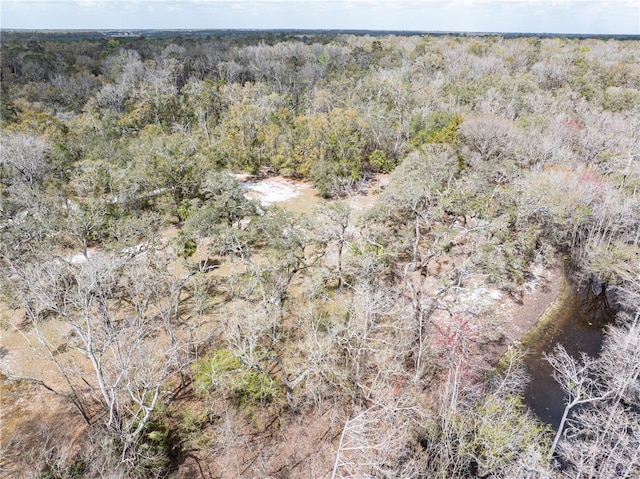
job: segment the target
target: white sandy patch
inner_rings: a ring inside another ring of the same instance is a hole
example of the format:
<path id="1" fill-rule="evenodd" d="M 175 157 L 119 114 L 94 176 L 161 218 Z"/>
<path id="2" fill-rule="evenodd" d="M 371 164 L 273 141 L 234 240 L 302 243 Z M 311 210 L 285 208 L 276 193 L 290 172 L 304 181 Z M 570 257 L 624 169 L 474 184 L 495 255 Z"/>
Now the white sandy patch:
<path id="1" fill-rule="evenodd" d="M 294 182 L 283 178 L 269 178 L 258 181 L 246 181 L 242 183 L 243 187 L 247 190 L 246 196 L 252 199 L 260 201 L 263 205 L 269 205 L 275 203 L 288 201 L 300 195 L 303 190 L 310 188 L 308 185 L 298 182 Z"/>
<path id="2" fill-rule="evenodd" d="M 452 310 L 469 312 L 473 314 L 478 314 L 482 312 L 496 307 L 496 306 L 500 301 L 502 296 L 499 290 L 481 287 L 479 288 L 467 289 L 465 288 L 460 290 L 456 302 L 451 306 Z"/>
<path id="3" fill-rule="evenodd" d="M 90 256 L 92 256 L 90 252 L 87 252 L 87 256 L 81 253 L 76 254 L 66 258 L 66 260 L 75 265 L 87 263 Z"/>

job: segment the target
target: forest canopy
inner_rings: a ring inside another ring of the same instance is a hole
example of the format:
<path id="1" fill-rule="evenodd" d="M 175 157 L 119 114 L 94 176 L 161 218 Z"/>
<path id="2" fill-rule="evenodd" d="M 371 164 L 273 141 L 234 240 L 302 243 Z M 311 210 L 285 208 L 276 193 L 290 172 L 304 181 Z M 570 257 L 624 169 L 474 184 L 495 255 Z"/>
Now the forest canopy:
<path id="1" fill-rule="evenodd" d="M 29 340 L 33 357 L 46 362 L 50 376 L 24 371 L 11 344 L 2 342 L 2 392 L 37 398 L 61 413 L 59 421 L 24 422 L 3 431 L 1 471 L 21 477 L 470 477 L 636 477 L 640 472 L 640 245 L 640 44 L 637 39 L 557 38 L 437 35 L 380 35 L 286 32 L 109 36 L 2 32 L 0 81 L 0 236 L 2 328 Z M 534 284 L 564 263 L 577 285 L 599 285 L 619 311 L 598 358 L 572 358 L 560 349 L 549 359 L 568 397 L 563 434 L 555 434 L 524 405 L 522 357 L 496 307 L 497 298 L 520 303 Z M 245 179 L 282 178 L 318 192 L 304 213 L 258 202 L 247 194 Z"/>

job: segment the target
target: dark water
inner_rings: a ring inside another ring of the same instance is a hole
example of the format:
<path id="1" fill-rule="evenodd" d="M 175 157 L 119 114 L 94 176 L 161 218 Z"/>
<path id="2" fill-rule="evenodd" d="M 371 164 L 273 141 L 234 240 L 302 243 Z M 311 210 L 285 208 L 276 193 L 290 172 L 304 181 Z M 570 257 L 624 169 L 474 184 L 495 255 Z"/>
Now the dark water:
<path id="1" fill-rule="evenodd" d="M 602 345 L 604 327 L 613 321 L 615 313 L 603 300 L 603 295 L 598 296 L 589 288 L 573 289 L 567 300 L 562 306 L 556 317 L 549 321 L 538 339 L 528 346 L 531 353 L 526 362 L 531 380 L 525 392 L 525 403 L 545 422 L 557 430 L 564 410 L 566 397 L 558 384 L 552 377 L 553 369 L 543 357 L 543 353 L 552 353 L 556 344 L 561 344 L 571 356 L 578 358 L 581 351 L 591 356 L 598 356 Z"/>

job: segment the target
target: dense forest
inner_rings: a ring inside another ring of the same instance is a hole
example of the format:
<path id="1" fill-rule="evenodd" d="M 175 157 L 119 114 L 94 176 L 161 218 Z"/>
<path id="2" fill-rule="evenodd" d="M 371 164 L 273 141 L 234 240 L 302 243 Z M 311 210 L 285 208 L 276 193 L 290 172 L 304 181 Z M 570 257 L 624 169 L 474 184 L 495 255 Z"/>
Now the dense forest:
<path id="1" fill-rule="evenodd" d="M 1 477 L 36 478 L 323 477 L 340 478 L 634 478 L 640 470 L 640 42 L 621 39 L 269 33 L 163 36 L 82 36 L 3 32 L 1 65 L 0 238 L 2 409 Z M 617 312 L 598 357 L 571 357 L 560 347 L 548 357 L 568 404 L 558 432 L 540 421 L 522 402 L 527 378 L 510 311 L 563 264 L 575 284 L 596 288 Z M 247 194 L 247 180 L 283 178 L 312 192 L 303 210 L 261 202 Z"/>

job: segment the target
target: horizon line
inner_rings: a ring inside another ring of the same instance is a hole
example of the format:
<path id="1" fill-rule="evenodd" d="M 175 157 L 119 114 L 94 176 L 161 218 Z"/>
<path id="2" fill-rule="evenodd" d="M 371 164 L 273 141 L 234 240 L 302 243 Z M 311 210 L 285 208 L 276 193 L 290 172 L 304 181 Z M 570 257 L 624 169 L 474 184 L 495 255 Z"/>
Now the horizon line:
<path id="1" fill-rule="evenodd" d="M 321 33 L 325 32 L 334 33 L 366 33 L 364 32 L 415 34 L 428 34 L 444 35 L 448 34 L 461 35 L 513 35 L 536 36 L 544 35 L 549 36 L 574 36 L 597 37 L 640 37 L 639 33 L 586 33 L 556 32 L 552 31 L 542 32 L 496 31 L 434 30 L 409 30 L 387 29 L 331 28 L 326 29 L 320 28 L 228 28 L 221 27 L 203 28 L 122 28 L 115 27 L 111 28 L 15 28 L 0 26 L 0 31 L 13 32 L 55 33 L 74 32 L 94 32 L 98 33 L 107 32 L 203 32 L 213 31 L 234 32 L 306 32 Z"/>

